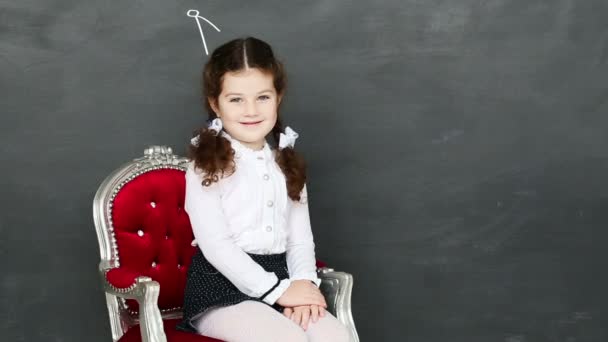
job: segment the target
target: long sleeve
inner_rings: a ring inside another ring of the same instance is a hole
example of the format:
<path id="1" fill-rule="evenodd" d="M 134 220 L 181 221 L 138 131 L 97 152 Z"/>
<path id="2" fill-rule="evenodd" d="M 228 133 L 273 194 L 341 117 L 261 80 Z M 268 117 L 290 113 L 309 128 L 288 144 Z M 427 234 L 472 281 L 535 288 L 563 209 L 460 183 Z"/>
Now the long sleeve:
<path id="1" fill-rule="evenodd" d="M 321 279 L 317 277 L 316 269 L 315 246 L 312 233 L 309 213 L 307 188 L 305 184 L 301 193 L 301 197 L 300 201 L 296 201 L 290 200 L 291 206 L 287 227 L 288 231 L 286 251 L 287 263 L 291 280 L 305 279 L 313 281 L 318 287 L 321 283 Z"/>
<path id="2" fill-rule="evenodd" d="M 189 216 L 194 235 L 200 249 L 207 260 L 242 292 L 251 297 L 259 298 L 271 305 L 282 295 L 289 286 L 291 281 L 287 279 L 280 281 L 275 273 L 266 271 L 258 264 L 241 248 L 234 243 L 221 204 L 219 185 L 216 181 L 209 186 L 203 186 L 201 182 L 202 178 L 194 172 L 191 165 L 186 172 L 186 191 L 184 208 Z"/>

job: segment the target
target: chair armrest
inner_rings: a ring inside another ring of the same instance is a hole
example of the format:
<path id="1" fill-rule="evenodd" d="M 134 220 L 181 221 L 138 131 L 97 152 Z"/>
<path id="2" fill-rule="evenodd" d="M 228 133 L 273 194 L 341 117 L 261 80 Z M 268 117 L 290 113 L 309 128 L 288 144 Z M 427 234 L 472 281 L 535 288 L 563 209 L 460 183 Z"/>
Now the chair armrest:
<path id="1" fill-rule="evenodd" d="M 111 283 L 107 277 L 108 272 L 124 272 L 124 276 L 119 277 L 122 279 L 128 279 L 131 274 L 124 270 L 114 268 L 107 268 L 105 263 L 102 261 L 99 266 L 99 273 L 102 280 L 104 291 L 108 294 L 127 299 L 136 299 L 139 305 L 139 317 L 142 342 L 165 342 L 167 341 L 163 326 L 162 317 L 158 305 L 158 297 L 160 289 L 159 283 L 148 277 L 142 276 L 133 276 L 133 282 L 127 286 L 127 284 L 116 285 Z"/>
<path id="2" fill-rule="evenodd" d="M 351 274 L 344 272 L 334 271 L 334 269 L 326 267 L 322 267 L 317 270 L 318 277 L 322 280 L 320 287 L 321 291 L 325 297 L 328 307 L 328 311 L 332 313 L 335 317 L 349 329 L 353 342 L 358 342 L 359 340 L 352 315 L 351 308 L 351 299 L 353 283 L 353 278 Z"/>

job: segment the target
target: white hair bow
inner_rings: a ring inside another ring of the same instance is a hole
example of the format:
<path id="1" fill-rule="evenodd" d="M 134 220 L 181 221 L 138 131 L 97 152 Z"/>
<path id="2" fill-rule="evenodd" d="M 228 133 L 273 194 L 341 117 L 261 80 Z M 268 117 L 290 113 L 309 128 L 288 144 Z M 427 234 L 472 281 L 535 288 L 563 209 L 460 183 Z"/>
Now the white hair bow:
<path id="1" fill-rule="evenodd" d="M 293 130 L 288 126 L 285 129 L 285 133 L 280 133 L 279 146 L 279 150 L 289 146 L 289 147 L 293 148 L 295 144 L 295 142 L 299 135 Z"/>
<path id="2" fill-rule="evenodd" d="M 209 125 L 208 128 L 216 131 L 216 136 L 222 130 L 223 126 L 222 120 L 218 117 L 214 119 L 213 119 Z"/>
<path id="3" fill-rule="evenodd" d="M 214 119 L 209 123 L 208 128 L 208 129 L 215 130 L 217 136 L 223 127 L 223 123 L 219 117 Z M 200 136 L 198 135 L 191 139 L 191 144 L 195 146 L 197 146 L 200 140 Z"/>

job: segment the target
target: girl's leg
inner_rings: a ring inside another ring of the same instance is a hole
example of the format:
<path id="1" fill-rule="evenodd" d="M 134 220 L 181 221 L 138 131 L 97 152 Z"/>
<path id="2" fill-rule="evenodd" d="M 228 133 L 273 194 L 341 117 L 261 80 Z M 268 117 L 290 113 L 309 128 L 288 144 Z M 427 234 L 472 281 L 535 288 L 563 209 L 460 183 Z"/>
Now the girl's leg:
<path id="1" fill-rule="evenodd" d="M 207 312 L 195 322 L 195 326 L 200 334 L 225 341 L 232 342 L 283 342 L 287 341 L 294 342 L 308 342 L 308 337 L 304 330 L 299 326 L 269 306 L 263 303 L 247 300 L 233 306 L 213 308 Z M 332 324 L 322 324 L 320 327 L 330 326 Z"/>
<path id="2" fill-rule="evenodd" d="M 350 342 L 351 340 L 349 331 L 337 318 L 330 313 L 326 311 L 324 316 L 319 318 L 316 323 L 309 319 L 309 321 L 306 333 L 310 342 Z"/>

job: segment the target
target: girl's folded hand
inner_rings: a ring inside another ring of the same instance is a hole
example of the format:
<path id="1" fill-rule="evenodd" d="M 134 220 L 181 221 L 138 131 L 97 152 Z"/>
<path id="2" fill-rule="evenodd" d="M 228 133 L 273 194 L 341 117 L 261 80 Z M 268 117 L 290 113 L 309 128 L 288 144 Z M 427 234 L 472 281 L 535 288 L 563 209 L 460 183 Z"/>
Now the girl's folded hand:
<path id="1" fill-rule="evenodd" d="M 283 313 L 287 318 L 291 319 L 295 323 L 299 325 L 305 330 L 307 330 L 309 322 L 312 318 L 313 323 L 317 322 L 319 318 L 325 316 L 325 310 L 322 306 L 314 305 L 305 305 L 291 308 L 289 307 L 285 308 Z"/>
<path id="2" fill-rule="evenodd" d="M 307 305 L 316 305 L 324 307 L 322 308 L 327 308 L 327 304 L 323 295 L 317 286 L 308 280 L 296 280 L 291 282 L 290 286 L 288 288 L 276 302 L 280 305 L 286 307 L 293 307 Z"/>

